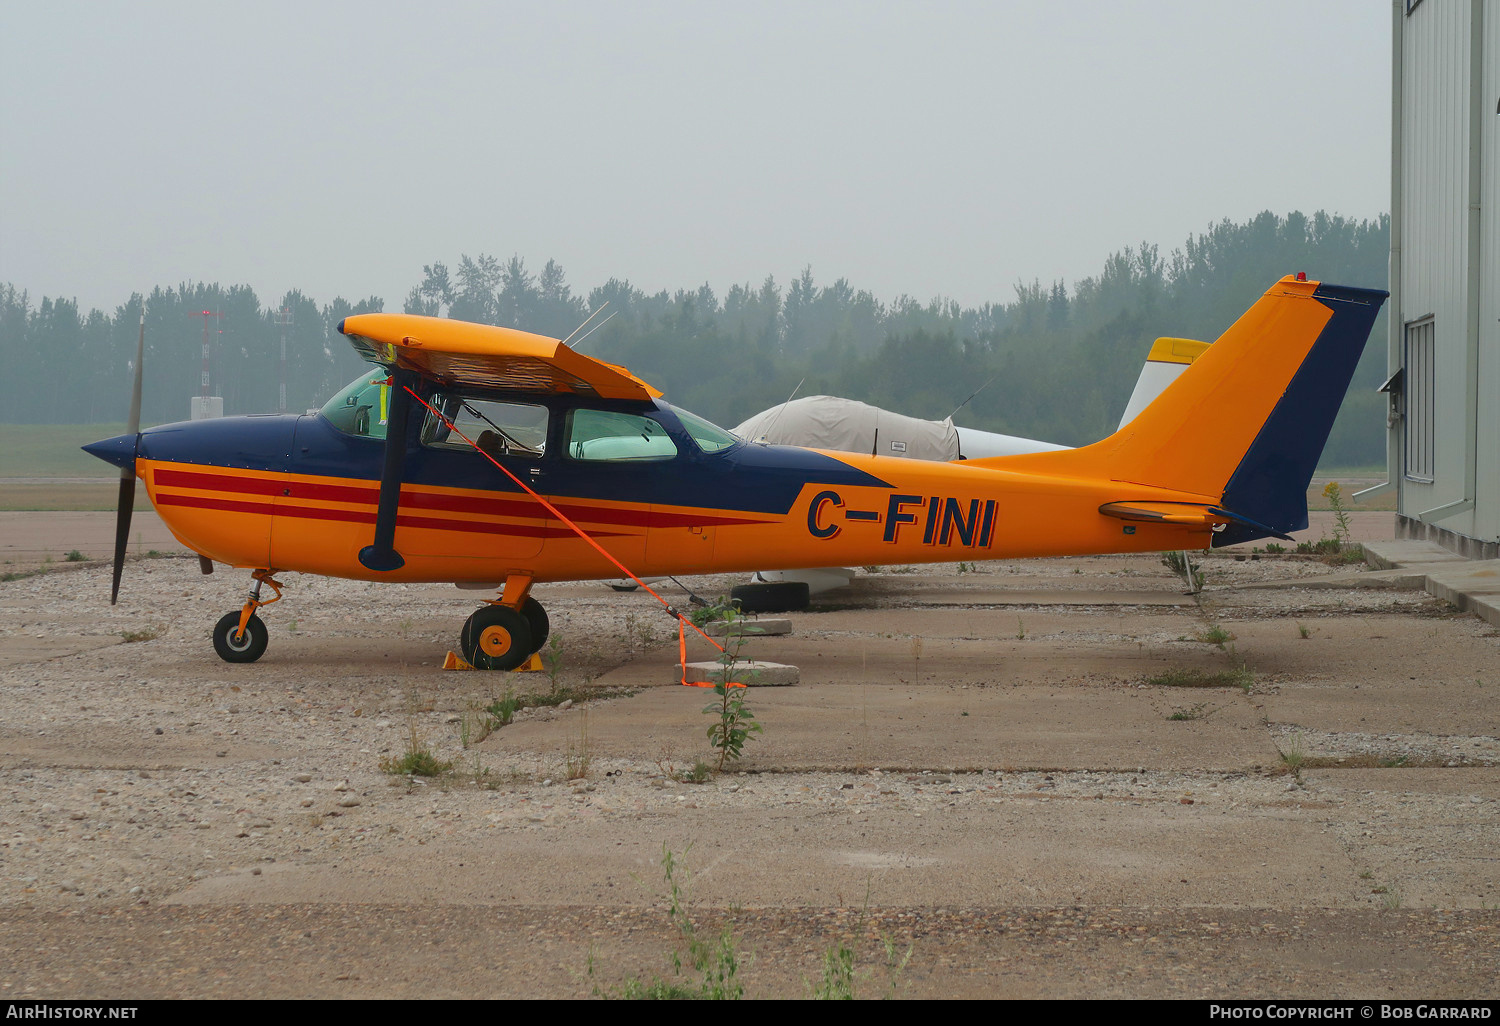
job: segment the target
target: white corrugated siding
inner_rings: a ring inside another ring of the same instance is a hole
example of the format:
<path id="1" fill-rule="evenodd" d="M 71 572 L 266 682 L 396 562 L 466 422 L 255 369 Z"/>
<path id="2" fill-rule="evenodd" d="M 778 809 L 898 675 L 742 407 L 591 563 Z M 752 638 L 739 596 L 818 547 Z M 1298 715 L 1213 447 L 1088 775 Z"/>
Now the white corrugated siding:
<path id="1" fill-rule="evenodd" d="M 1486 540 L 1500 540 L 1500 115 L 1495 108 L 1500 104 L 1500 1 L 1486 0 L 1484 12 L 1484 72 L 1482 126 L 1481 177 L 1480 334 L 1479 369 L 1478 466 L 1474 536 Z"/>
<path id="2" fill-rule="evenodd" d="M 1403 249 L 1400 322 L 1408 323 L 1430 315 L 1434 318 L 1435 352 L 1433 395 L 1435 446 L 1433 483 L 1402 480 L 1401 511 L 1407 515 L 1463 499 L 1465 486 L 1468 172 L 1470 5 L 1466 0 L 1425 0 L 1405 18 L 1403 45 L 1402 102 Z M 1474 535 L 1474 514 L 1463 513 L 1437 521 L 1441 527 Z M 1480 458 L 1494 460 L 1493 446 Z M 1487 0 L 1487 14 L 1500 4 Z"/>

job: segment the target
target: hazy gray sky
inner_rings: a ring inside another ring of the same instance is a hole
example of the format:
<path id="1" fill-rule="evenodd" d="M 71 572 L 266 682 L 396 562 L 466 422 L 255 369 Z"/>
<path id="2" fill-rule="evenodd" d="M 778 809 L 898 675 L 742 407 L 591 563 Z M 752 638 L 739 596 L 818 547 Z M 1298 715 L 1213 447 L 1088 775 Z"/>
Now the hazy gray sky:
<path id="1" fill-rule="evenodd" d="M 0 3 L 0 282 L 111 309 L 134 291 L 190 279 L 251 284 L 267 304 L 297 286 L 319 301 L 379 295 L 396 310 L 426 263 L 482 253 L 561 262 L 576 290 L 619 275 L 648 290 L 788 278 L 808 263 L 821 284 L 842 276 L 880 296 L 945 294 L 967 304 L 1012 298 L 1014 281 L 1093 275 L 1109 252 L 1148 239 L 1168 251 L 1213 220 L 1297 209 L 1369 217 L 1388 209 L 1390 6 L 1370 0 L 1074 2 L 471 2 L 29 3 Z"/>

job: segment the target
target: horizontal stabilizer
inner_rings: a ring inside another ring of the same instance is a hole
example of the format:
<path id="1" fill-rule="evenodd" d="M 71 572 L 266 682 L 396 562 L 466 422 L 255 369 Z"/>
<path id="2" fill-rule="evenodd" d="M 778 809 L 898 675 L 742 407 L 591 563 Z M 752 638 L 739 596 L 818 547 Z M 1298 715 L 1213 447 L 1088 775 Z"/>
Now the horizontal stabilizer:
<path id="1" fill-rule="evenodd" d="M 1126 521 L 1176 524 L 1190 526 L 1208 526 L 1217 533 L 1223 530 L 1226 524 L 1233 523 L 1257 532 L 1259 537 L 1267 535 L 1285 540 L 1292 540 L 1289 536 L 1248 517 L 1224 509 L 1220 506 L 1200 503 L 1133 501 L 1117 501 L 1100 505 L 1099 513 Z"/>
<path id="2" fill-rule="evenodd" d="M 1211 526 L 1228 518 L 1221 515 L 1216 517 L 1214 507 L 1204 504 L 1160 502 L 1110 502 L 1099 507 L 1099 513 L 1125 521 L 1163 523 L 1204 526 Z"/>

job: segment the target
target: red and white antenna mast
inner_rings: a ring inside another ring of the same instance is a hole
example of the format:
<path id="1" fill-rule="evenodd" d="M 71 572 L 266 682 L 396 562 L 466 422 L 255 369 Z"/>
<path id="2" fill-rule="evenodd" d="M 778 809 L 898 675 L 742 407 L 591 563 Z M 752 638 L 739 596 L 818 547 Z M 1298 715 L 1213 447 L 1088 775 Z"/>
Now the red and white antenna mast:
<path id="1" fill-rule="evenodd" d="M 189 317 L 198 317 L 203 318 L 202 346 L 201 397 L 206 407 L 210 394 L 210 340 L 208 322 L 210 318 L 221 321 L 223 316 L 221 312 L 202 311 L 189 313 Z M 222 334 L 222 328 L 216 328 L 216 334 Z"/>

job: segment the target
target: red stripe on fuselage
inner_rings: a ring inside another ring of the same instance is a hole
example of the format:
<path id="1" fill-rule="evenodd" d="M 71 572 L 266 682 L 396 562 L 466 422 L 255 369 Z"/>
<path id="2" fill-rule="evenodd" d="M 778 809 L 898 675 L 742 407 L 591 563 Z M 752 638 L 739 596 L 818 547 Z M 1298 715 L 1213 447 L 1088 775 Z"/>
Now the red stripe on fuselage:
<path id="1" fill-rule="evenodd" d="M 376 505 L 379 493 L 378 486 L 336 485 L 298 481 L 292 478 L 256 478 L 157 468 L 154 479 L 159 486 L 192 488 L 242 494 L 295 497 L 300 499 Z M 556 508 L 569 518 L 586 522 L 641 527 L 731 526 L 768 522 L 760 519 L 690 514 L 591 506 L 557 502 Z M 404 508 L 515 517 L 537 517 L 543 514 L 533 501 L 440 493 L 402 489 L 400 505 Z"/>
<path id="2" fill-rule="evenodd" d="M 376 517 L 374 511 L 331 509 L 168 494 L 158 494 L 155 501 L 161 505 L 176 506 L 305 519 L 374 524 Z M 559 527 L 425 517 L 398 513 L 397 526 L 476 533 L 548 538 L 575 537 L 570 529 Z M 620 532 L 593 531 L 594 537 L 616 537 Z"/>

